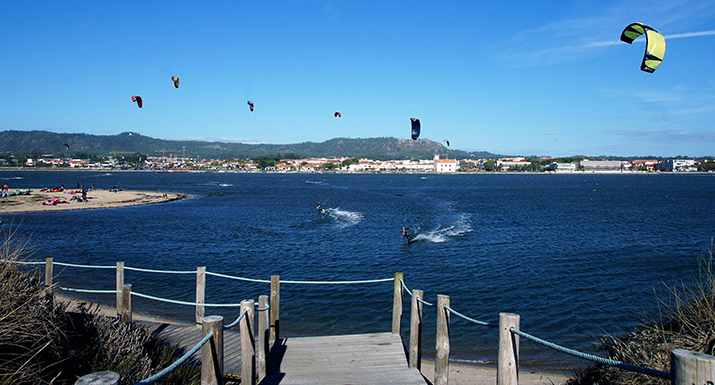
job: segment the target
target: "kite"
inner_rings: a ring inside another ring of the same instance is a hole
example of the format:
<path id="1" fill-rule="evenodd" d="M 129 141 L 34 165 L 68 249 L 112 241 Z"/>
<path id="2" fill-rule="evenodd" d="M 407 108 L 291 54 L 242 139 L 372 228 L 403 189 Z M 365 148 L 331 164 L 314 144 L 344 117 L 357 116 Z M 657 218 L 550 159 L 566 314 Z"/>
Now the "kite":
<path id="1" fill-rule="evenodd" d="M 450 146 L 450 142 L 447 140 L 443 140 L 446 142 L 448 148 Z"/>
<path id="2" fill-rule="evenodd" d="M 174 85 L 174 87 L 178 89 L 179 87 L 179 78 L 176 76 L 172 76 L 172 80 Z"/>
<path id="3" fill-rule="evenodd" d="M 655 71 L 662 61 L 664 56 L 666 46 L 664 36 L 651 27 L 641 23 L 636 22 L 627 26 L 622 33 L 620 40 L 629 44 L 631 44 L 635 39 L 641 35 L 645 35 L 646 41 L 646 47 L 644 57 L 641 66 L 641 70 L 645 72 L 652 73 Z"/>
<path id="4" fill-rule="evenodd" d="M 69 146 L 69 145 L 65 143 L 64 146 L 66 146 L 66 151 L 68 151 L 70 147 Z"/>
<path id="5" fill-rule="evenodd" d="M 136 102 L 139 108 L 142 108 L 143 104 L 142 98 L 139 96 L 132 96 L 131 99 L 134 102 Z"/>
<path id="6" fill-rule="evenodd" d="M 249 105 L 250 111 L 254 111 L 254 103 L 252 101 L 248 101 L 247 104 Z"/>
<path id="7" fill-rule="evenodd" d="M 415 118 L 411 118 L 411 137 L 414 141 L 418 139 L 420 135 L 421 125 L 419 119 Z"/>
<path id="8" fill-rule="evenodd" d="M 335 112 L 334 115 L 335 118 L 341 118 L 342 116 L 340 112 Z"/>

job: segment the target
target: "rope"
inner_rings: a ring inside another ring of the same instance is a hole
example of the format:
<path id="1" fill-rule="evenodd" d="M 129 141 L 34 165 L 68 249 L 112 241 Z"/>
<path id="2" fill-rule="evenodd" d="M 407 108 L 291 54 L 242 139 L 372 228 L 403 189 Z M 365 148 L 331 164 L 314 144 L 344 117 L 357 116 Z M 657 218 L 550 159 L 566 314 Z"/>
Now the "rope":
<path id="1" fill-rule="evenodd" d="M 548 341 L 543 340 L 516 329 L 510 328 L 511 332 L 535 342 L 564 353 L 580 358 L 603 364 L 608 365 L 635 372 L 648 375 L 672 380 L 672 376 L 670 372 L 666 372 L 634 365 L 625 363 L 618 361 L 584 353 L 557 345 Z"/>
<path id="2" fill-rule="evenodd" d="M 229 329 L 235 327 L 241 320 L 241 319 L 245 317 L 247 313 L 247 309 L 244 309 L 236 320 L 230 324 L 224 326 L 224 329 Z"/>
<path id="3" fill-rule="evenodd" d="M 413 296 L 412 292 L 409 290 L 404 282 L 404 281 L 401 277 L 400 281 L 402 286 L 405 290 L 410 296 Z"/>
<path id="4" fill-rule="evenodd" d="M 432 303 L 427 302 L 421 299 L 422 298 L 417 298 L 417 302 L 418 301 L 423 304 L 429 306 L 434 306 L 434 304 Z"/>
<path id="5" fill-rule="evenodd" d="M 59 290 L 75 292 L 84 293 L 106 294 L 115 294 L 120 292 L 121 291 L 113 290 L 100 290 L 80 289 L 63 287 L 59 286 L 54 286 Z"/>
<path id="6" fill-rule="evenodd" d="M 167 299 L 139 293 L 132 290 L 131 294 L 140 297 L 157 301 L 190 306 L 218 307 L 240 307 L 241 304 L 215 304 L 199 303 L 182 301 Z"/>
<path id="7" fill-rule="evenodd" d="M 108 269 L 116 269 L 116 266 L 104 266 L 88 265 L 84 265 L 67 263 L 57 262 L 53 262 L 53 264 L 61 266 L 71 267 L 84 268 Z"/>
<path id="8" fill-rule="evenodd" d="M 256 308 L 255 311 L 266 311 L 270 309 L 270 305 L 268 305 L 264 308 Z"/>
<path id="9" fill-rule="evenodd" d="M 168 367 L 156 374 L 150 377 L 135 384 L 136 385 L 146 385 L 151 384 L 160 379 L 164 377 L 173 371 L 195 353 L 211 338 L 213 337 L 213 332 L 210 332 L 195 346 L 175 362 Z"/>
<path id="10" fill-rule="evenodd" d="M 204 274 L 230 279 L 244 281 L 262 283 L 271 283 L 271 281 L 269 280 L 264 280 L 248 278 L 239 277 L 226 275 L 218 273 L 208 272 L 208 271 Z"/>
<path id="11" fill-rule="evenodd" d="M 468 321 L 484 326 L 494 327 L 498 327 L 498 324 L 495 324 L 477 320 L 466 316 L 456 311 L 450 307 L 448 306 L 444 306 L 448 311 Z"/>
<path id="12" fill-rule="evenodd" d="M 376 283 L 394 281 L 394 278 L 388 278 L 386 279 L 367 280 L 345 281 L 299 281 L 281 280 L 280 283 L 291 284 L 355 284 Z"/>
<path id="13" fill-rule="evenodd" d="M 124 269 L 126 270 L 130 270 L 143 272 L 154 273 L 176 274 L 195 274 L 198 272 L 194 271 L 179 271 L 161 270 L 145 269 L 125 266 Z"/>
<path id="14" fill-rule="evenodd" d="M 38 265 L 42 264 L 42 265 L 46 264 L 46 262 L 34 261 L 20 261 L 10 260 L 0 259 L 0 262 L 7 263 L 14 263 L 28 265 Z"/>

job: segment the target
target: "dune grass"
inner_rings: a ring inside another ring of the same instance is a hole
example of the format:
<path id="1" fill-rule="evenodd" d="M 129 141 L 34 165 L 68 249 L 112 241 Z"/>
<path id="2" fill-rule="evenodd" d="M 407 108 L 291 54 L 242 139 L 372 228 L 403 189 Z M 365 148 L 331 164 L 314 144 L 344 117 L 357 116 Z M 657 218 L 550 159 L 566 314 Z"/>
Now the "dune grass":
<path id="1" fill-rule="evenodd" d="M 73 385 L 79 377 L 97 371 L 108 370 L 120 373 L 122 384 L 133 384 L 150 376 L 168 366 L 179 357 L 177 346 L 169 346 L 153 340 L 144 329 L 130 324 L 125 324 L 114 318 L 102 316 L 85 307 L 80 307 L 79 311 L 68 312 L 65 304 L 55 302 L 47 292 L 39 275 L 26 272 L 17 264 L 10 262 L 0 262 L 0 385 L 48 384 L 59 385 Z M 185 365 L 155 384 L 198 384 L 200 380 L 200 368 Z M 6 240 L 0 248 L 0 260 L 15 261 L 29 257 L 26 245 L 12 241 L 12 234 L 6 234 Z"/>
<path id="2" fill-rule="evenodd" d="M 712 243 L 706 255 L 700 258 L 698 275 L 692 279 L 685 280 L 675 287 L 668 287 L 668 297 L 659 299 L 660 313 L 657 319 L 644 317 L 643 326 L 623 336 L 606 335 L 601 342 L 601 349 L 612 359 L 644 367 L 670 372 L 671 368 L 671 352 L 676 349 L 685 349 L 696 352 L 711 354 L 715 353 L 715 261 L 713 257 Z M 640 374 L 596 363 L 566 383 L 570 385 L 627 384 L 665 385 L 670 384 L 670 380 Z"/>

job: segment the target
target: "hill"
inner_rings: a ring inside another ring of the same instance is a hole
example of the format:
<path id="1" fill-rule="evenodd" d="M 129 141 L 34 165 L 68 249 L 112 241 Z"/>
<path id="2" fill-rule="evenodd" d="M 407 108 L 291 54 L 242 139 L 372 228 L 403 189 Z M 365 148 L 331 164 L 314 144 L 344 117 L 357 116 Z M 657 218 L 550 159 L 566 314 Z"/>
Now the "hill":
<path id="1" fill-rule="evenodd" d="M 413 140 L 384 137 L 380 138 L 336 138 L 321 142 L 306 142 L 294 144 L 254 144 L 198 141 L 182 141 L 158 139 L 131 132 L 126 132 L 116 135 L 94 135 L 88 134 L 54 133 L 46 131 L 21 131 L 11 130 L 0 132 L 0 154 L 15 155 L 21 154 L 32 157 L 70 157 L 89 158 L 95 156 L 107 156 L 113 153 L 139 153 L 151 156 L 173 155 L 199 159 L 242 159 L 265 155 L 288 155 L 317 158 L 322 157 L 346 157 L 369 158 L 379 160 L 419 158 L 417 159 L 432 159 L 436 153 L 442 157 L 459 158 L 493 158 L 499 155 L 482 152 L 471 153 L 465 151 L 449 149 L 440 143 L 426 139 Z"/>

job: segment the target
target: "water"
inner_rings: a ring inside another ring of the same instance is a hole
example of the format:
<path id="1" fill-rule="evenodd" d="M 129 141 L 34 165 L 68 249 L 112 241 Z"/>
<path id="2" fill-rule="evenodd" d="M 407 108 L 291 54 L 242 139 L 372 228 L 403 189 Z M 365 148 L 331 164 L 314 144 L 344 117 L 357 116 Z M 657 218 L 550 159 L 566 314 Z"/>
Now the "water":
<path id="1" fill-rule="evenodd" d="M 696 276 L 699 257 L 706 253 L 715 229 L 711 195 L 715 188 L 715 174 L 593 175 L 391 175 L 39 172 L 0 172 L 0 179 L 12 188 L 88 185 L 192 194 L 191 200 L 128 208 L 3 215 L 3 222 L 17 225 L 17 234 L 38 248 L 34 259 L 53 257 L 59 262 L 110 265 L 123 260 L 127 266 L 172 270 L 193 270 L 202 265 L 212 272 L 262 279 L 278 274 L 285 280 L 355 280 L 389 278 L 402 271 L 408 288 L 424 290 L 426 301 L 435 302 L 437 294 L 450 295 L 452 308 L 473 318 L 496 323 L 500 311 L 520 314 L 522 330 L 549 341 L 589 353 L 598 353 L 595 340 L 606 332 L 615 334 L 639 324 L 643 314 L 657 315 L 656 292 Z M 288 336 L 376 332 L 391 330 L 392 282 L 363 285 L 322 286 L 283 285 L 281 289 L 281 332 Z M 496 331 L 451 316 L 452 359 L 469 362 L 494 362 L 496 358 Z M 191 275 L 153 275 L 127 271 L 125 281 L 140 293 L 194 302 L 195 277 Z M 235 303 L 269 293 L 269 286 L 208 277 L 206 302 Z M 569 368 L 586 366 L 586 362 L 522 340 L 521 357 L 524 367 Z M 114 288 L 113 271 L 62 269 L 61 284 L 73 287 L 104 289 Z M 138 310 L 192 320 L 193 309 L 175 305 L 163 305 L 134 298 L 134 305 Z M 424 355 L 434 356 L 435 308 L 425 307 Z M 413 227 L 415 242 L 408 245 L 400 236 L 401 226 Z M 206 314 L 221 314 L 232 321 L 237 312 L 213 308 Z M 410 312 L 405 311 L 403 333 L 407 339 Z M 314 206 L 323 201 L 326 214 L 319 214 Z M 113 302 L 111 294 L 102 300 Z"/>

